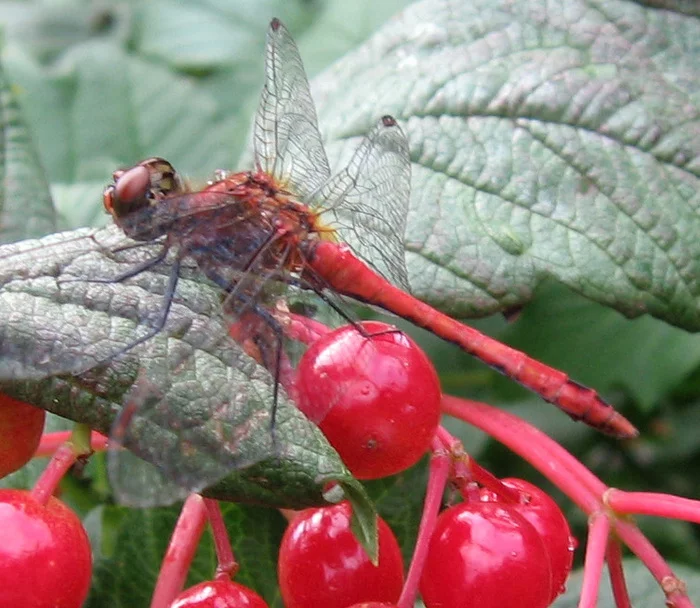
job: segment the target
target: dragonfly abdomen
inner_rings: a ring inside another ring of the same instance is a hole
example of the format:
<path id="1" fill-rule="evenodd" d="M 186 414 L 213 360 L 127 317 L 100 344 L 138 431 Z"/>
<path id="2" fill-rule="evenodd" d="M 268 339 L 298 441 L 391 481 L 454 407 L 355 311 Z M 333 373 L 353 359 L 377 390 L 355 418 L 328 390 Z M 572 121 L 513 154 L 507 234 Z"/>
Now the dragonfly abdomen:
<path id="1" fill-rule="evenodd" d="M 320 242 L 314 249 L 310 264 L 335 290 L 366 303 L 378 306 L 411 322 L 456 345 L 498 371 L 538 394 L 561 409 L 571 417 L 584 422 L 609 434 L 621 437 L 632 437 L 638 434 L 635 427 L 599 396 L 595 390 L 583 386 L 571 380 L 565 373 L 539 362 L 516 350 L 444 314 L 392 285 L 354 256 L 350 249 L 327 242 Z"/>

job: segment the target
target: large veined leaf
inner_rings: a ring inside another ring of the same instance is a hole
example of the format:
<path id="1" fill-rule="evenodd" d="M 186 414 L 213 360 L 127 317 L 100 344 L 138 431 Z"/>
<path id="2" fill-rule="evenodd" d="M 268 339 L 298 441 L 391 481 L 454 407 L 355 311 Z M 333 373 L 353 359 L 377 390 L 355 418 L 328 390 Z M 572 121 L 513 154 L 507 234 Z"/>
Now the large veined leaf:
<path id="1" fill-rule="evenodd" d="M 457 315 L 480 315 L 524 304 L 540 281 L 552 277 L 588 297 L 634 317 L 648 313 L 687 329 L 700 329 L 700 215 L 700 122 L 697 61 L 700 50 L 699 22 L 671 12 L 650 10 L 627 1 L 542 3 L 538 0 L 511 2 L 428 0 L 416 3 L 315 81 L 320 120 L 331 146 L 330 159 L 344 157 L 378 114 L 392 113 L 406 126 L 413 160 L 413 198 L 407 233 L 407 260 L 414 293 Z"/>
<path id="2" fill-rule="evenodd" d="M 178 300 L 173 303 L 164 331 L 121 356 L 120 352 L 143 328 L 142 319 L 154 318 L 161 306 L 165 275 L 160 272 L 139 274 L 137 283 L 83 282 L 86 275 L 96 279 L 117 276 L 120 265 L 134 265 L 134 251 L 126 252 L 127 260 L 114 258 L 114 244 L 124 240 L 115 227 L 99 230 L 84 229 L 2 247 L 0 306 L 5 321 L 1 335 L 0 384 L 3 391 L 65 417 L 82 422 L 106 434 L 140 382 L 165 406 L 164 416 L 147 419 L 132 445 L 145 459 L 163 465 L 172 462 L 173 473 L 186 475 L 191 462 L 194 477 L 204 475 L 210 466 L 210 481 L 223 480 L 208 491 L 214 497 L 299 507 L 321 502 L 325 484 L 332 479 L 354 484 L 340 460 L 318 430 L 280 392 L 274 442 L 269 432 L 273 389 L 272 377 L 228 338 L 226 324 L 217 312 L 221 305 L 218 291 L 205 283 L 180 280 Z M 223 479 L 227 468 L 237 468 L 247 466 L 241 475 Z M 131 467 L 124 476 L 124 483 L 141 481 Z M 172 430 L 179 427 L 187 440 L 173 442 Z M 148 491 L 148 485 L 143 487 L 125 488 L 129 496 Z M 227 442 L 236 448 L 228 456 L 218 450 Z M 217 452 L 228 464 L 217 463 L 209 457 Z M 150 255 L 148 248 L 137 255 Z"/>

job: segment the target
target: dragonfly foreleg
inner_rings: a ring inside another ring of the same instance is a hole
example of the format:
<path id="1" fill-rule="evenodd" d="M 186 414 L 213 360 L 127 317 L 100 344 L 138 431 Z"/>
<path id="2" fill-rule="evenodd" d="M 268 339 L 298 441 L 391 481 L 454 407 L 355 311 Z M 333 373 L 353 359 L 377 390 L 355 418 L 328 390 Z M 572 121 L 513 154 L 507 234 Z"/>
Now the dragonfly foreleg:
<path id="1" fill-rule="evenodd" d="M 179 273 L 181 261 L 178 257 L 173 263 L 164 294 L 158 316 L 154 324 L 151 325 L 147 332 L 130 343 L 109 356 L 108 361 L 119 357 L 143 343 L 151 339 L 163 329 L 166 323 L 171 307 L 175 291 L 179 278 Z M 148 260 L 152 265 L 156 263 L 152 260 Z M 162 253 L 161 258 L 165 255 Z"/>
<path id="2" fill-rule="evenodd" d="M 165 244 L 160 252 L 153 257 L 131 267 L 125 271 L 111 278 L 86 278 L 64 279 L 61 280 L 62 283 L 74 282 L 99 283 L 104 283 L 109 284 L 122 282 L 152 268 L 164 260 L 170 247 Z"/>

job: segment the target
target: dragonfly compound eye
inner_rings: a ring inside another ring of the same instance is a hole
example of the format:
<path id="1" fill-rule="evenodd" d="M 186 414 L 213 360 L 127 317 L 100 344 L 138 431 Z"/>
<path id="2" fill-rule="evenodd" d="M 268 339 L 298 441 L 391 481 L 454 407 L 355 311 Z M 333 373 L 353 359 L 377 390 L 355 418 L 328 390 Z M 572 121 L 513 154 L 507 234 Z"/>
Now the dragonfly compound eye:
<path id="1" fill-rule="evenodd" d="M 115 219 L 119 219 L 131 213 L 156 204 L 167 196 L 183 192 L 183 185 L 176 171 L 168 161 L 160 158 L 150 158 L 129 169 L 116 171 L 113 173 L 114 183 L 106 188 L 103 194 L 104 207 Z"/>
<path id="2" fill-rule="evenodd" d="M 107 187 L 102 195 L 106 211 L 116 218 L 121 218 L 134 211 L 150 204 L 148 193 L 151 184 L 150 175 L 147 168 L 141 165 L 137 166 L 122 172 L 115 173 L 115 183 Z"/>

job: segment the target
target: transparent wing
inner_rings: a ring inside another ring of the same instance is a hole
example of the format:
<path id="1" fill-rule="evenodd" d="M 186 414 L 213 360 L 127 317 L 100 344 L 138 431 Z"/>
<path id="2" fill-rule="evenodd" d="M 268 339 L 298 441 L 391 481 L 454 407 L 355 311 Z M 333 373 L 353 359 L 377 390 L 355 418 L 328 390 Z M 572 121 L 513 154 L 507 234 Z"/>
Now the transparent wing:
<path id="1" fill-rule="evenodd" d="M 116 421 L 110 435 L 111 440 L 129 449 L 110 449 L 108 469 L 112 486 L 120 503 L 140 507 L 167 504 L 212 485 L 234 471 L 249 466 L 275 454 L 270 423 L 275 380 L 226 335 L 225 325 L 213 334 L 209 322 L 206 329 L 193 327 L 189 333 L 191 343 L 159 336 L 150 342 L 148 355 Z"/>
<path id="2" fill-rule="evenodd" d="M 161 317 L 161 298 L 143 297 L 149 290 L 156 291 L 168 282 L 169 266 L 165 264 L 123 282 L 113 281 L 121 274 L 155 260 L 163 249 L 160 243 L 146 243 L 136 246 L 115 225 L 102 230 L 86 229 L 52 235 L 39 240 L 23 242 L 0 247 L 0 380 L 24 380 L 39 379 L 58 374 L 77 374 L 110 360 L 142 335 L 146 335 Z"/>
<path id="3" fill-rule="evenodd" d="M 404 289 L 409 289 L 405 263 L 404 238 L 410 193 L 410 159 L 407 139 L 394 118 L 385 115 L 376 124 L 357 149 L 347 167 L 331 178 L 315 196 L 322 211 L 324 221 L 338 230 L 343 240 L 353 248 L 355 252 L 388 279 Z"/>
<path id="4" fill-rule="evenodd" d="M 110 279 L 151 258 L 160 245 L 148 242 L 136 247 L 113 227 L 102 231 L 86 230 L 0 247 L 0 382 L 19 383 L 59 376 L 91 398 L 103 402 L 101 411 L 118 413 L 112 432 L 117 441 L 139 455 L 138 459 L 122 449 L 110 454 L 110 473 L 118 498 L 129 505 L 165 504 L 215 483 L 231 472 L 277 455 L 272 445 L 271 414 L 276 379 L 227 335 L 230 321 L 221 310 L 221 290 L 202 283 L 200 269 L 182 265 L 176 293 L 172 294 L 163 328 L 143 342 L 131 347 L 142 335 L 148 335 L 163 312 L 163 305 L 174 268 L 167 260 L 116 283 Z M 85 277 L 105 278 L 107 282 L 96 282 Z"/>
<path id="5" fill-rule="evenodd" d="M 286 28 L 274 18 L 268 31 L 266 54 L 266 79 L 254 125 L 254 144 L 256 168 L 270 174 L 299 197 L 305 198 L 320 188 L 330 175 L 330 170 L 318 128 L 315 107 L 311 96 L 308 82 L 297 47 Z"/>

